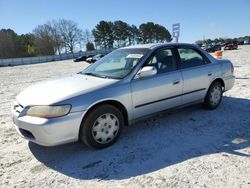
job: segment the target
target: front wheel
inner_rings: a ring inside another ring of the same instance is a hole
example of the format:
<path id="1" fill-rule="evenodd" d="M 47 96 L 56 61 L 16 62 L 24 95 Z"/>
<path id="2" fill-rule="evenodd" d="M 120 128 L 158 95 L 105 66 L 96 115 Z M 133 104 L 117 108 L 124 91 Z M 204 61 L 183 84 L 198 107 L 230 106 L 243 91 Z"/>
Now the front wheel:
<path id="1" fill-rule="evenodd" d="M 124 125 L 124 118 L 121 112 L 116 107 L 106 104 L 108 105 L 102 105 L 95 108 L 91 110 L 82 123 L 80 133 L 80 139 L 87 145 L 94 148 L 98 149 L 107 147 L 111 145 L 117 141 L 123 129 Z"/>
<path id="2" fill-rule="evenodd" d="M 212 83 L 207 93 L 203 104 L 205 108 L 210 109 L 216 109 L 219 105 L 221 102 L 223 93 L 222 90 L 222 86 L 220 82 L 215 82 L 213 83 Z"/>

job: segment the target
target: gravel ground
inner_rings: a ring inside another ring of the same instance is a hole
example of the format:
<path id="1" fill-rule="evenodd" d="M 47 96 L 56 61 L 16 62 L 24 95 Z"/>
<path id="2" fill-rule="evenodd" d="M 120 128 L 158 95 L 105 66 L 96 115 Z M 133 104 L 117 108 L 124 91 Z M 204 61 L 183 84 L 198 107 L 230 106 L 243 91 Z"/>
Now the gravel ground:
<path id="1" fill-rule="evenodd" d="M 10 109 L 14 97 L 22 90 L 28 86 L 40 81 L 71 74 L 81 70 L 88 65 L 84 62 L 76 63 L 69 61 L 53 62 L 49 63 L 0 68 L 0 187 L 250 187 L 250 46 L 239 46 L 239 50 L 223 52 L 224 57 L 230 59 L 235 67 L 236 82 L 233 89 L 225 93 L 221 105 L 217 110 L 211 111 L 204 110 L 198 105 L 173 112 L 162 114 L 138 123 L 125 129 L 119 141 L 111 147 L 101 150 L 94 150 L 88 148 L 80 142 L 54 147 L 46 148 L 26 141 L 17 134 L 12 124 Z"/>

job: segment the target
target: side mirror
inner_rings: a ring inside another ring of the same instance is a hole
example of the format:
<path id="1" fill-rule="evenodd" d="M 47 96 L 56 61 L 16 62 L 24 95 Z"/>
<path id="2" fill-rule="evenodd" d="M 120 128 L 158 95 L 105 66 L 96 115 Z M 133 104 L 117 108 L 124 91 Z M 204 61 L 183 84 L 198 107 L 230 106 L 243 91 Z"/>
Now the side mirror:
<path id="1" fill-rule="evenodd" d="M 144 67 L 137 73 L 136 78 L 140 78 L 152 76 L 157 74 L 157 69 L 153 66 L 146 66 Z"/>

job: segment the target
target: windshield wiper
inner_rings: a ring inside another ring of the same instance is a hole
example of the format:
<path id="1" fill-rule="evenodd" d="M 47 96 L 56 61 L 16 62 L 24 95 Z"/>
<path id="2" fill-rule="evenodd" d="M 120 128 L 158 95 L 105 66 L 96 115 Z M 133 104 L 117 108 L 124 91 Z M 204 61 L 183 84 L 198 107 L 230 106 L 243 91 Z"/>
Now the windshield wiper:
<path id="1" fill-rule="evenodd" d="M 91 72 L 87 73 L 83 73 L 83 74 L 97 77 L 104 78 L 109 78 L 106 76 L 93 73 L 89 73 Z"/>
<path id="2" fill-rule="evenodd" d="M 80 72 L 76 74 L 81 74 L 93 76 L 102 78 L 115 79 L 120 79 L 123 77 L 114 77 L 105 75 L 101 75 L 89 72 L 85 73 L 84 72 Z"/>

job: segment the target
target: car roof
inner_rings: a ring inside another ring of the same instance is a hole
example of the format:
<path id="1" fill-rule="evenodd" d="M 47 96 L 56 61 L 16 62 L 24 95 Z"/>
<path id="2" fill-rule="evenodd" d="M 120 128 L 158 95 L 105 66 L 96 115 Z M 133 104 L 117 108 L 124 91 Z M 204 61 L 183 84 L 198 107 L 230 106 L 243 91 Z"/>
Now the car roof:
<path id="1" fill-rule="evenodd" d="M 149 49 L 153 49 L 162 47 L 179 46 L 192 47 L 196 47 L 198 46 L 194 44 L 184 43 L 151 43 L 147 44 L 142 44 L 130 46 L 124 47 L 121 49 L 136 49 L 136 48 L 140 49 L 144 48 Z"/>

